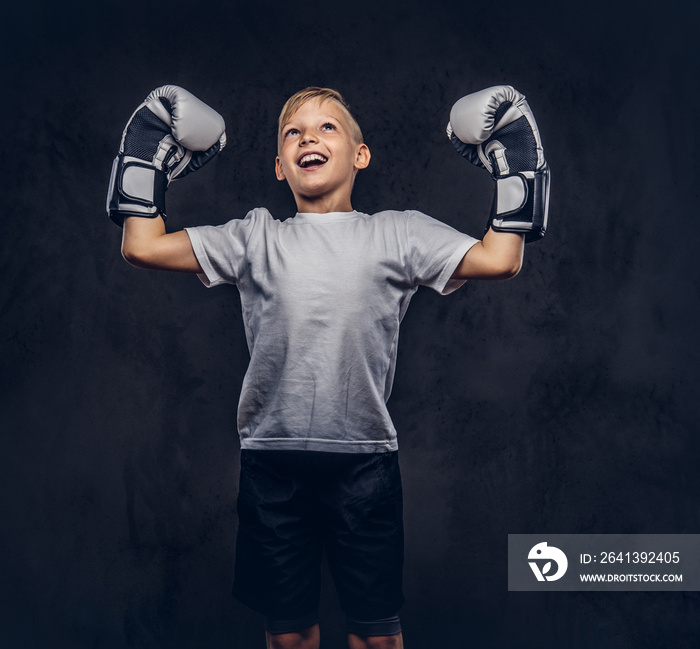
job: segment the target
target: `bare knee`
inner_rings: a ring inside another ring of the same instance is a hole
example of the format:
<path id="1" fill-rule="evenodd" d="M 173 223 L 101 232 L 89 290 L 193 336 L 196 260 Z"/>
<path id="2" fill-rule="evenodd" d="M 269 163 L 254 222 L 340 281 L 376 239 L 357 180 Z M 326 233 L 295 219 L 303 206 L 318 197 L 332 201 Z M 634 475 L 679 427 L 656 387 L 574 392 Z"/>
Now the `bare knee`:
<path id="1" fill-rule="evenodd" d="M 319 649 L 320 639 L 319 626 L 317 624 L 302 631 L 289 633 L 275 634 L 266 633 L 267 649 Z"/>
<path id="2" fill-rule="evenodd" d="M 402 633 L 386 636 L 360 636 L 353 634 L 349 634 L 348 639 L 349 649 L 403 649 Z"/>

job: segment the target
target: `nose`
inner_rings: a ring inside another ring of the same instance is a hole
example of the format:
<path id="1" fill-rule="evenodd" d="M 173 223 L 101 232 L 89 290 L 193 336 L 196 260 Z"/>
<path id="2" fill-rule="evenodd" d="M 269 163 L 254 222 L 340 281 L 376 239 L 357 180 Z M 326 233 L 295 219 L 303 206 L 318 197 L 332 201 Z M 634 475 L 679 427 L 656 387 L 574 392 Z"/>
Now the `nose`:
<path id="1" fill-rule="evenodd" d="M 311 143 L 316 143 L 317 141 L 316 137 L 312 131 L 307 130 L 302 133 L 302 135 L 299 142 L 303 145 Z"/>

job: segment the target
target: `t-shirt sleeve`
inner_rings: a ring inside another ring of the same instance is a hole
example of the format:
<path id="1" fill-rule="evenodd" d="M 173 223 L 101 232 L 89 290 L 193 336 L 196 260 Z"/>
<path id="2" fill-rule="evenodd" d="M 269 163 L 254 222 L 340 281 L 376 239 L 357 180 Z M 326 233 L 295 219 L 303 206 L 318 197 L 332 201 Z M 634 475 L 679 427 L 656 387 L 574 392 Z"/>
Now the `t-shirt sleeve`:
<path id="1" fill-rule="evenodd" d="M 406 215 L 406 225 L 410 279 L 414 285 L 428 286 L 443 295 L 451 293 L 464 284 L 466 280 L 452 280 L 451 276 L 466 253 L 479 240 L 460 232 L 448 225 L 417 211 L 408 211 Z"/>
<path id="2" fill-rule="evenodd" d="M 259 229 L 264 226 L 265 215 L 263 210 L 251 210 L 244 219 L 235 219 L 219 226 L 202 226 L 185 228 L 191 242 L 196 257 L 204 272 L 197 275 L 206 287 L 213 287 L 224 283 L 235 284 L 239 281 L 251 240 Z"/>

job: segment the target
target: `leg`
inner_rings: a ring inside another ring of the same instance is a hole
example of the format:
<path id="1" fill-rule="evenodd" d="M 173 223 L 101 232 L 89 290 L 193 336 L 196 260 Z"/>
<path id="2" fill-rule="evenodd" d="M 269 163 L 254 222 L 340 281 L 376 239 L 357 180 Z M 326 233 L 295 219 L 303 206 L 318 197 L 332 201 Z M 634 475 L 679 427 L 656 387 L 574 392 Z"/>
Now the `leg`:
<path id="1" fill-rule="evenodd" d="M 302 631 L 278 634 L 273 634 L 266 632 L 267 649 L 319 649 L 320 643 L 320 638 L 319 625 L 316 624 Z"/>
<path id="2" fill-rule="evenodd" d="M 320 588 L 321 539 L 314 520 L 315 512 L 306 482 L 305 452 L 283 451 L 242 451 L 240 484 L 237 504 L 239 521 L 236 547 L 234 593 L 238 600 L 264 616 L 268 648 L 318 649 L 318 604 Z"/>
<path id="3" fill-rule="evenodd" d="M 404 645 L 401 633 L 395 635 L 383 636 L 360 636 L 350 633 L 348 636 L 348 643 L 349 649 L 403 649 Z"/>
<path id="4" fill-rule="evenodd" d="M 399 649 L 403 647 L 399 610 L 403 602 L 402 583 L 403 551 L 402 495 L 398 456 L 395 452 L 345 460 L 332 468 L 338 478 L 327 494 L 327 507 L 325 519 L 328 525 L 326 543 L 329 566 L 338 592 L 341 605 L 346 614 L 349 649 Z"/>

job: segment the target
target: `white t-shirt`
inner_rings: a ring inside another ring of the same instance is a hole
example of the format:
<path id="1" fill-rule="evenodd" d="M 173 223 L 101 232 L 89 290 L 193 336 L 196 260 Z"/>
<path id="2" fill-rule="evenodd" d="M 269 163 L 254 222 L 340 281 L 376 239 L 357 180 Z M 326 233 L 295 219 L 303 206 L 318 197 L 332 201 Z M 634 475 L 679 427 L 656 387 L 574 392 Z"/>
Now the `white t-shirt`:
<path id="1" fill-rule="evenodd" d="M 240 291 L 244 324 L 251 360 L 243 383 L 238 410 L 238 426 L 242 448 L 347 452 L 383 452 L 397 450 L 397 436 L 386 406 L 394 377 L 399 327 L 411 298 L 420 284 L 447 295 L 464 283 L 449 279 L 462 258 L 477 240 L 417 211 L 386 211 L 371 215 L 355 212 L 319 214 L 301 213 L 284 221 L 275 220 L 265 208 L 255 208 L 246 217 L 218 226 L 187 228 L 196 257 L 205 273 L 199 277 L 208 288 L 224 283 L 234 283 Z"/>

